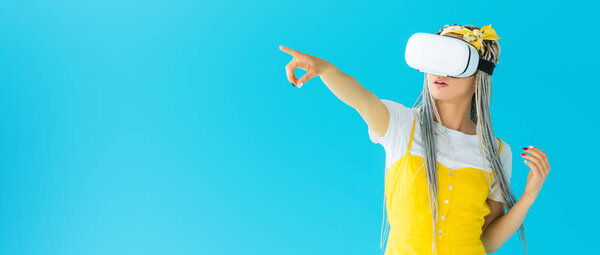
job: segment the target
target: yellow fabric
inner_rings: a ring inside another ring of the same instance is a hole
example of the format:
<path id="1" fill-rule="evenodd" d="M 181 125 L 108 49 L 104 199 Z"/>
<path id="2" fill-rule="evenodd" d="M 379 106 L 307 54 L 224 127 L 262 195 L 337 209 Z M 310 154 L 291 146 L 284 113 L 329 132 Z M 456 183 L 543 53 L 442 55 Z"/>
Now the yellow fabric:
<path id="1" fill-rule="evenodd" d="M 492 29 L 491 25 L 484 26 L 481 30 L 477 29 L 473 30 L 468 29 L 463 26 L 448 26 L 447 24 L 440 34 L 441 35 L 452 32 L 453 33 L 457 33 L 463 35 L 463 39 L 474 46 L 478 50 L 482 52 L 481 55 L 485 52 L 483 45 L 483 40 L 496 40 L 500 39 L 493 28 Z"/>
<path id="2" fill-rule="evenodd" d="M 390 230 L 386 247 L 385 255 L 421 255 L 426 254 L 449 255 L 485 255 L 485 249 L 480 239 L 485 216 L 491 212 L 486 200 L 490 189 L 486 180 L 487 176 L 490 186 L 493 181 L 493 174 L 477 168 L 467 168 L 449 169 L 438 162 L 438 216 L 436 232 L 435 253 L 432 253 L 433 235 L 432 218 L 423 156 L 409 155 L 415 129 L 414 121 L 406 154 L 389 167 L 385 180 L 385 186 L 386 208 L 390 225 Z M 500 152 L 502 149 L 502 141 L 497 137 L 500 142 Z"/>

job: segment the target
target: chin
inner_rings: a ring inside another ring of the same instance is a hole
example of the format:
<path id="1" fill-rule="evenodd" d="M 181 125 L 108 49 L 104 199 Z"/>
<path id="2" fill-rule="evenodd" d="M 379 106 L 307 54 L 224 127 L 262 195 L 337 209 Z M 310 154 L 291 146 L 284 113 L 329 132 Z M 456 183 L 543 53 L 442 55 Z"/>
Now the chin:
<path id="1" fill-rule="evenodd" d="M 433 85 L 429 87 L 429 91 L 434 99 L 439 100 L 445 101 L 446 100 L 450 100 L 456 97 L 448 89 L 450 87 L 438 88 Z"/>

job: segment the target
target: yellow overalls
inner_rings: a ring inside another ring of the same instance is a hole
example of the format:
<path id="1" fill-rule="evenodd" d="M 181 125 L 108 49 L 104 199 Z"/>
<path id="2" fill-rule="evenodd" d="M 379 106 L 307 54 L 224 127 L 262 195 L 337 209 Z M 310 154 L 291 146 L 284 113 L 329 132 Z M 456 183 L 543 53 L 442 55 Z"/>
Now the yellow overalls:
<path id="1" fill-rule="evenodd" d="M 486 173 L 490 181 L 490 186 L 493 181 L 493 174 L 477 168 L 467 168 L 449 169 L 438 162 L 437 166 L 438 176 L 438 216 L 435 240 L 436 255 L 485 255 L 485 249 L 480 239 L 484 222 L 484 217 L 490 213 L 490 209 L 486 201 L 490 189 L 486 181 Z M 389 167 L 385 180 L 385 188 L 386 206 L 390 228 L 385 255 L 415 255 L 432 254 L 433 231 L 432 222 L 432 216 L 423 157 L 409 154 L 415 130 L 415 119 L 413 125 L 406 154 Z M 502 149 L 502 141 L 497 137 L 500 142 L 500 152 Z"/>

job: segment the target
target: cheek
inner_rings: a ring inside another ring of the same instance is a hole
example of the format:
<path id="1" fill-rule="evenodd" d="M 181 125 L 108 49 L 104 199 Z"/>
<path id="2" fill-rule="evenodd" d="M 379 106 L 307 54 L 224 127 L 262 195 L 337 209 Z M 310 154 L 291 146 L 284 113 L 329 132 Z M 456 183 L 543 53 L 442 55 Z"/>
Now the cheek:
<path id="1" fill-rule="evenodd" d="M 474 83 L 473 81 L 461 80 L 463 81 L 458 81 L 455 83 L 458 90 L 459 90 L 462 92 L 469 92 L 474 89 Z"/>
<path id="2" fill-rule="evenodd" d="M 474 90 L 474 88 L 472 84 L 466 84 L 462 86 L 461 87 L 461 94 L 472 94 Z"/>

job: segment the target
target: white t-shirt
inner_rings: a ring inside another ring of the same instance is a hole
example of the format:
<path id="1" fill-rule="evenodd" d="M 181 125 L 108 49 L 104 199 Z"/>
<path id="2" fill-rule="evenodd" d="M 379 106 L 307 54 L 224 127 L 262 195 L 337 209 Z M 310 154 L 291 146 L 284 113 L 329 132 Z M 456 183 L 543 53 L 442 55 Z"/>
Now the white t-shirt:
<path id="1" fill-rule="evenodd" d="M 385 99 L 381 99 L 389 111 L 390 115 L 390 121 L 386 133 L 383 137 L 379 137 L 369 126 L 368 131 L 369 136 L 372 142 L 381 144 L 384 148 L 386 155 L 385 172 L 394 163 L 406 154 L 411 132 L 413 120 L 416 119 L 412 145 L 409 154 L 424 157 L 421 134 L 421 128 L 418 119 L 418 108 L 409 108 L 399 103 Z M 437 161 L 441 164 L 451 169 L 470 167 L 484 170 L 491 173 L 492 169 L 490 161 L 486 158 L 483 158 L 479 150 L 479 141 L 477 135 L 469 135 L 453 129 L 449 129 L 434 121 L 433 127 L 434 127 Z M 500 156 L 504 169 L 510 180 L 512 167 L 512 155 L 510 146 L 502 138 L 503 144 Z M 495 177 L 487 198 L 504 203 L 504 199 L 501 196 L 500 185 Z M 449 145 L 447 145 L 443 135 L 444 129 L 446 129 Z M 493 139 L 496 145 L 500 145 L 498 139 Z"/>

